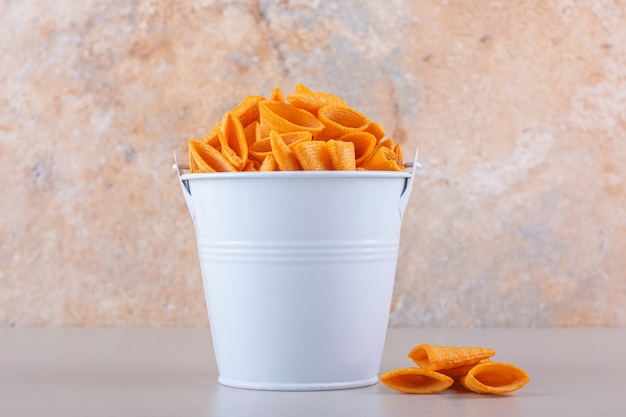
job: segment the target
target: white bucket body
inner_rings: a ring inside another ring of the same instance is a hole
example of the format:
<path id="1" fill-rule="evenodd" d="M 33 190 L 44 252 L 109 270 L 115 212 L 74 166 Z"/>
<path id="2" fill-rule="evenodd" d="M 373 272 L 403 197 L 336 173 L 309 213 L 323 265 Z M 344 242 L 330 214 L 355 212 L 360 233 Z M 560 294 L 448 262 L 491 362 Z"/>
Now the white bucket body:
<path id="1" fill-rule="evenodd" d="M 376 384 L 386 335 L 397 261 L 402 217 L 412 186 L 413 174 L 389 172 L 327 172 L 228 173 L 186 174 L 179 177 L 195 226 L 199 255 L 220 383 L 232 387 L 273 390 L 321 390 L 359 387 Z"/>

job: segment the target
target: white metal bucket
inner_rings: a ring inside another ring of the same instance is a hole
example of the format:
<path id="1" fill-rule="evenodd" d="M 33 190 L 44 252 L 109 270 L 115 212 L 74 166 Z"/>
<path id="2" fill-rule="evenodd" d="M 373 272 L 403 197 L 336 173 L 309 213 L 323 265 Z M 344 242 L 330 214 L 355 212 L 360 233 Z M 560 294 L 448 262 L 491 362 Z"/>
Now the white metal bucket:
<path id="1" fill-rule="evenodd" d="M 386 335 L 397 261 L 402 217 L 411 191 L 417 162 L 411 172 L 351 171 L 183 174 L 178 170 L 183 193 L 194 222 L 205 293 L 220 383 L 232 387 L 269 390 L 324 390 L 360 387 L 376 384 Z"/>

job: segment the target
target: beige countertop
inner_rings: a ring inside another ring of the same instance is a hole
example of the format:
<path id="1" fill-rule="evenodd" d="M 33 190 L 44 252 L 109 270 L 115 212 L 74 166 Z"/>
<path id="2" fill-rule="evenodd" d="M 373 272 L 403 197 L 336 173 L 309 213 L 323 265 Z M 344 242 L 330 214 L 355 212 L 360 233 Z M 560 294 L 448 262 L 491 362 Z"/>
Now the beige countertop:
<path id="1" fill-rule="evenodd" d="M 209 329 L 205 328 L 0 328 L 0 416 L 91 416 L 230 416 L 434 416 L 622 416 L 626 407 L 626 328 L 492 329 L 390 329 L 380 372 L 413 365 L 405 354 L 414 346 L 421 343 L 493 347 L 497 353 L 494 360 L 512 363 L 526 370 L 532 379 L 522 390 L 503 396 L 477 395 L 456 388 L 432 395 L 409 395 L 396 392 L 380 384 L 358 389 L 311 392 L 282 392 L 243 390 L 219 385 Z"/>

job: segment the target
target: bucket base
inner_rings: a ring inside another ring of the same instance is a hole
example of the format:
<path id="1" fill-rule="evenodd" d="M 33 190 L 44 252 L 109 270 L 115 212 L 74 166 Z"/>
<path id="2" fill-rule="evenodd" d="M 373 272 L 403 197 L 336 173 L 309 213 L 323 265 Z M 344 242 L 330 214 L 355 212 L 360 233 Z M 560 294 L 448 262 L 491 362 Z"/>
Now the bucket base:
<path id="1" fill-rule="evenodd" d="M 222 385 L 237 388 L 255 390 L 286 391 L 311 391 L 336 390 L 358 388 L 374 385 L 378 382 L 378 376 L 360 380 L 328 383 L 286 383 L 260 382 L 240 380 L 234 380 L 226 378 L 218 377 L 218 382 Z"/>

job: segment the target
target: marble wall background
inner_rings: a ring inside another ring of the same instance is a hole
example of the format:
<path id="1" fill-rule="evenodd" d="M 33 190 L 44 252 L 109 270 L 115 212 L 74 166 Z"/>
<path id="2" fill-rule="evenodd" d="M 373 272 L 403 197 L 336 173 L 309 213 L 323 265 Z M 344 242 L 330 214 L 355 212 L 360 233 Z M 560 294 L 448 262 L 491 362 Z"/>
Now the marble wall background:
<path id="1" fill-rule="evenodd" d="M 83 1 L 3 0 L 0 9 L 0 326 L 72 325 L 208 325 L 193 231 L 172 166 L 172 149 L 185 153 L 187 138 L 203 136 L 239 99 L 251 94 L 269 95 L 274 86 L 290 91 L 299 83 L 344 97 L 351 105 L 380 122 L 409 155 L 419 147 L 422 165 L 405 221 L 391 319 L 392 326 L 624 326 L 626 317 L 626 4 L 618 1 L 531 0 L 514 2 L 417 0 L 361 1 L 293 0 L 188 1 Z"/>

